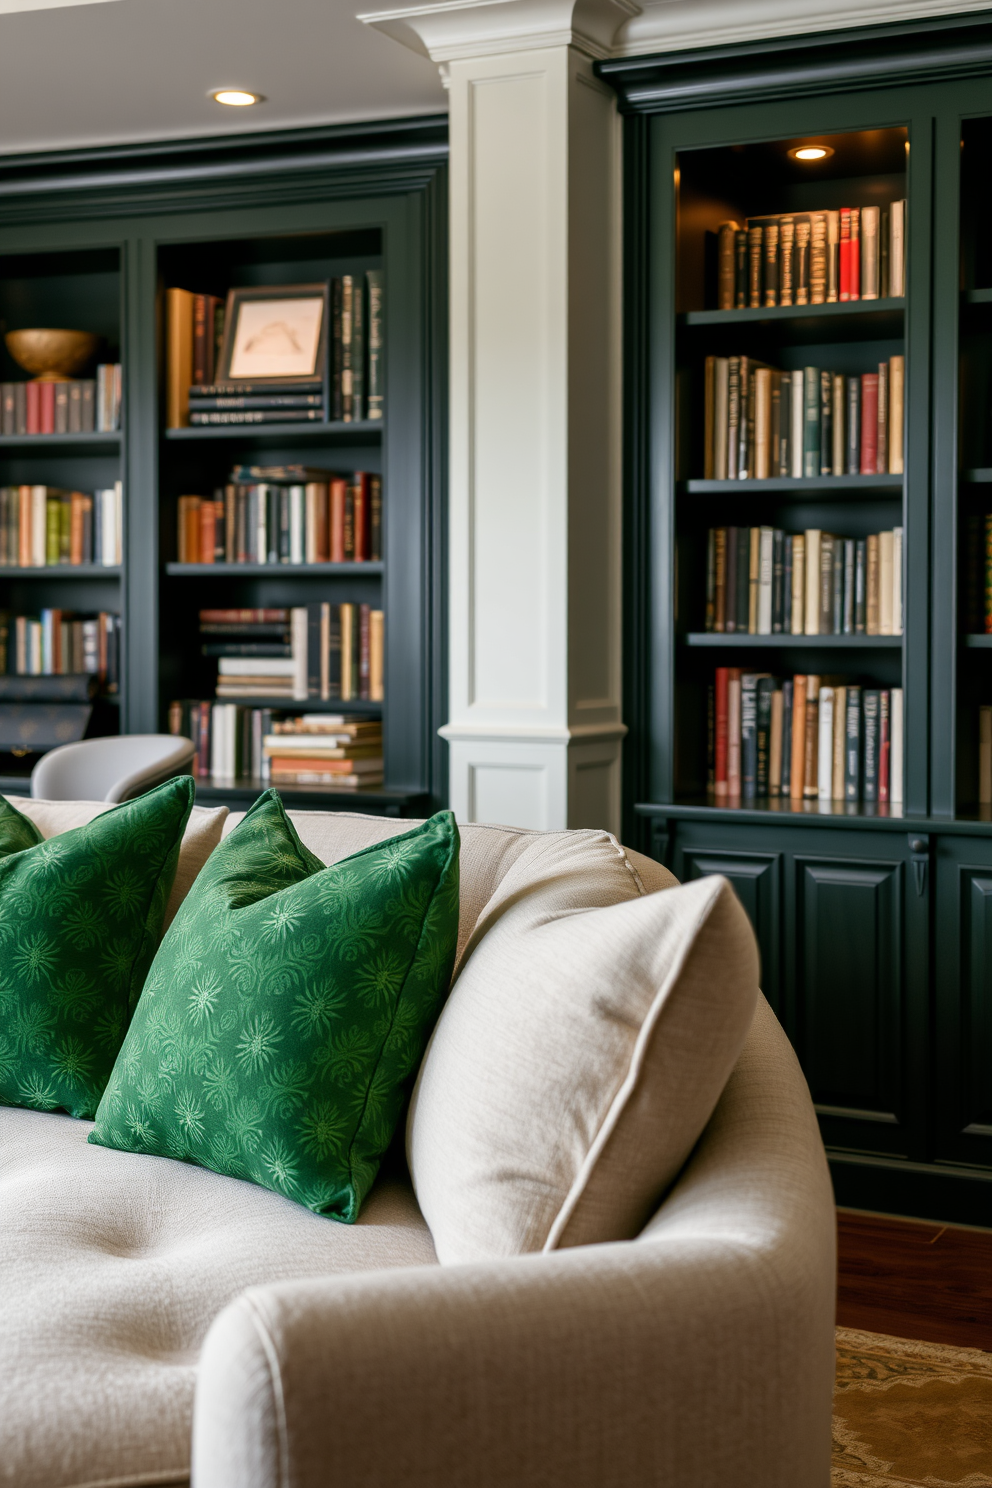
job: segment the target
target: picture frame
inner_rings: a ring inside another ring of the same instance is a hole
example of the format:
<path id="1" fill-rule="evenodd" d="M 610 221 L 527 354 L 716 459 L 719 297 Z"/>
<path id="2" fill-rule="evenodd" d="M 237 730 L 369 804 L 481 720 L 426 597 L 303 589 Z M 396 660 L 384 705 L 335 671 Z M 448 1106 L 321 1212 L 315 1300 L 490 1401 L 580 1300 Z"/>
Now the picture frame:
<path id="1" fill-rule="evenodd" d="M 319 381 L 326 386 L 329 309 L 329 283 L 233 288 L 228 292 L 218 381 L 225 382 L 278 384 L 287 388 Z"/>

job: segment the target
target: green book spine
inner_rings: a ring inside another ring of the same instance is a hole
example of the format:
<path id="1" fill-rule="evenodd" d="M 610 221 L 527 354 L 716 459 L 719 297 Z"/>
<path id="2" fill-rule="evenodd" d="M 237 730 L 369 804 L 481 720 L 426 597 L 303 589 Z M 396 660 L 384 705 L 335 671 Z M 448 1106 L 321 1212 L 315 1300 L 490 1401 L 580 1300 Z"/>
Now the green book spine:
<path id="1" fill-rule="evenodd" d="M 60 502 L 58 497 L 48 496 L 46 500 L 46 564 L 52 566 L 59 564 L 60 530 Z"/>
<path id="2" fill-rule="evenodd" d="M 805 477 L 814 477 L 820 475 L 820 376 L 819 369 L 807 366 L 804 370 L 804 411 L 803 472 Z"/>

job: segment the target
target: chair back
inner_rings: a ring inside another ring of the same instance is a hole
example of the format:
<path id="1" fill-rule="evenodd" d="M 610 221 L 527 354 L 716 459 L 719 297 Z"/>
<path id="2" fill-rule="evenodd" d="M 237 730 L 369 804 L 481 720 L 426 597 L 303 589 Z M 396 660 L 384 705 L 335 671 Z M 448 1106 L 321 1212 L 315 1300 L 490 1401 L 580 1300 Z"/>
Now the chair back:
<path id="1" fill-rule="evenodd" d="M 118 803 L 132 798 L 188 768 L 194 758 L 194 745 L 188 738 L 167 734 L 137 734 L 96 738 L 63 745 L 45 754 L 34 768 L 31 778 L 31 794 L 34 798 L 52 800 L 88 800 Z"/>

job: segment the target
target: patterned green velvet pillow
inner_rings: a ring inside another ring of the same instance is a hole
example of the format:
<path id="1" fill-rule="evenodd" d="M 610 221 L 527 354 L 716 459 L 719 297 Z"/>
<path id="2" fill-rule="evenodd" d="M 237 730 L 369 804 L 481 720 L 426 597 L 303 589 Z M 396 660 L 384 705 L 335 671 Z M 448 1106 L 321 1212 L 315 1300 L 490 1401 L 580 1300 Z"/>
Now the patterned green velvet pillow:
<path id="1" fill-rule="evenodd" d="M 447 991 L 455 955 L 458 915 L 458 834 L 452 813 L 441 813 L 411 831 L 326 868 L 301 842 L 275 790 L 264 793 L 208 860 L 161 944 L 88 1140 L 105 1146 L 178 1158 L 264 1185 L 338 1220 L 353 1223 L 393 1135 L 409 1085 Z"/>
<path id="2" fill-rule="evenodd" d="M 182 776 L 102 814 L 89 823 L 45 840 L 31 821 L 0 797 L 0 1103 L 92 1117 L 108 1080 L 159 940 L 167 900 L 174 880 L 184 829 L 193 804 L 194 782 Z"/>

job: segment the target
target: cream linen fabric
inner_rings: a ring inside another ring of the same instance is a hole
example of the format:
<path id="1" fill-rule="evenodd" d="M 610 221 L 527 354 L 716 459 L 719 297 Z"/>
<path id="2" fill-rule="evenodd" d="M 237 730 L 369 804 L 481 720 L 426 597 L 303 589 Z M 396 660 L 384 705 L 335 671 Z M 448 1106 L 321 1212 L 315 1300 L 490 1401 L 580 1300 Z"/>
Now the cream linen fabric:
<path id="1" fill-rule="evenodd" d="M 252 1290 L 216 1320 L 202 1354 L 194 1418 L 193 1488 L 404 1488 L 828 1488 L 833 1367 L 835 1224 L 830 1181 L 809 1095 L 791 1048 L 762 999 L 750 1035 L 706 1131 L 661 1209 L 638 1240 L 484 1263 L 286 1284 Z"/>
<path id="2" fill-rule="evenodd" d="M 268 1190 L 169 1159 L 122 1153 L 86 1144 L 92 1123 L 54 1114 L 0 1107 L 0 1483 L 11 1488 L 65 1488 L 183 1482 L 189 1470 L 190 1422 L 197 1356 L 209 1325 L 223 1307 L 253 1283 L 435 1264 L 431 1239 L 407 1181 L 382 1180 L 372 1189 L 356 1226 L 335 1224 Z"/>
<path id="3" fill-rule="evenodd" d="M 227 807 L 207 808 L 194 806 L 190 814 L 181 845 L 175 880 L 166 908 L 162 931 L 167 930 L 191 886 L 215 846 L 220 842 L 225 821 L 229 813 Z M 113 807 L 113 803 L 81 801 L 54 801 L 8 796 L 8 800 L 24 815 L 31 819 L 46 839 L 86 824 Z"/>
<path id="4" fill-rule="evenodd" d="M 709 1118 L 747 1035 L 757 996 L 759 960 L 750 923 L 725 879 L 715 877 L 648 895 L 608 837 L 584 833 L 590 840 L 578 844 L 537 837 L 506 871 L 468 941 L 463 965 L 423 1060 L 408 1119 L 408 1155 L 414 1186 L 442 1262 L 462 1262 L 632 1237 L 638 1233 L 685 1161 Z"/>

